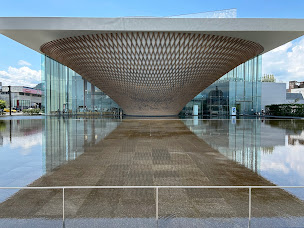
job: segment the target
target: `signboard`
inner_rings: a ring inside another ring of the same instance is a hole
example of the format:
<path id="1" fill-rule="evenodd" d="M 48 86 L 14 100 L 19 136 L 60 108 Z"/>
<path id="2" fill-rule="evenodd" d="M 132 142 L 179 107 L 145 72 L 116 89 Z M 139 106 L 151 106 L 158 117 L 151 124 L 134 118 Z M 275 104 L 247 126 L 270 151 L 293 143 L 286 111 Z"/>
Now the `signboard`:
<path id="1" fill-rule="evenodd" d="M 230 115 L 236 116 L 236 107 L 232 107 L 231 113 L 233 113 Z"/>
<path id="2" fill-rule="evenodd" d="M 39 90 L 28 88 L 24 88 L 21 90 L 25 93 L 36 94 L 42 95 L 42 94 L 41 90 Z"/>

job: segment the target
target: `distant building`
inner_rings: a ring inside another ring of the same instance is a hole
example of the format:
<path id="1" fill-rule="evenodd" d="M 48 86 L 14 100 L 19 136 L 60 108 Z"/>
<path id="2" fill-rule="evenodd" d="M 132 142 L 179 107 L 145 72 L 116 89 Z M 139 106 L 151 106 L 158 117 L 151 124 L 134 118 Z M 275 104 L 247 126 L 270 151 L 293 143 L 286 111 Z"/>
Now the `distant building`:
<path id="1" fill-rule="evenodd" d="M 261 107 L 264 111 L 265 110 L 265 106 L 275 104 L 284 104 L 287 102 L 286 99 L 286 83 L 265 82 L 262 82 L 261 97 Z"/>
<path id="2" fill-rule="evenodd" d="M 294 93 L 301 94 L 303 98 L 304 96 L 304 82 L 293 81 L 289 81 L 289 87 L 287 91 L 291 93 Z M 300 98 L 300 96 L 298 95 L 299 97 L 297 98 Z"/>
<path id="3" fill-rule="evenodd" d="M 41 108 L 42 98 L 42 91 L 40 90 L 22 86 L 11 86 L 11 97 L 12 107 L 15 108 L 25 109 L 30 108 Z M 2 90 L 0 90 L 0 99 L 6 101 L 7 107 L 9 107 L 9 90 L 8 86 L 2 86 Z"/>
<path id="4" fill-rule="evenodd" d="M 289 92 L 292 92 L 290 91 L 291 89 L 304 88 L 304 82 L 290 81 L 289 82 Z"/>
<path id="5" fill-rule="evenodd" d="M 296 89 L 288 89 L 286 93 L 286 83 L 265 82 L 262 82 L 261 97 L 261 108 L 265 110 L 265 106 L 275 104 L 292 104 L 290 103 L 304 104 L 303 94 L 300 92 L 296 92 L 296 90 L 300 90 L 304 92 L 304 87 L 302 88 Z M 297 83 L 292 83 L 296 81 L 291 81 L 293 82 L 289 82 L 289 88 L 297 85 Z M 301 85 L 299 84 L 298 84 L 299 87 Z"/>

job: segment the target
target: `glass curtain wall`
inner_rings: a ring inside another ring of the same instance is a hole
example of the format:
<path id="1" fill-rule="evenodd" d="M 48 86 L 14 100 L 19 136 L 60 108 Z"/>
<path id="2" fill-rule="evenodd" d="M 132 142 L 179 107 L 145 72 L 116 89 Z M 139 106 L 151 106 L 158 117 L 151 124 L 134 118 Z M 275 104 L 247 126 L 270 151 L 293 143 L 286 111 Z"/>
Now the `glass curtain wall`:
<path id="1" fill-rule="evenodd" d="M 187 115 L 192 115 L 194 105 L 198 105 L 199 111 L 199 115 L 205 114 L 206 115 L 231 115 L 231 111 L 232 107 L 236 107 L 238 114 L 251 114 L 261 111 L 261 95 L 262 57 L 258 56 L 240 65 L 229 72 L 200 93 L 185 106 L 181 113 Z"/>
<path id="2" fill-rule="evenodd" d="M 46 114 L 77 114 L 86 113 L 118 115 L 122 110 L 112 99 L 96 87 L 72 70 L 65 66 L 46 56 L 42 56 L 42 79 L 44 84 L 43 93 L 45 97 L 42 104 Z M 236 107 L 238 114 L 251 114 L 261 111 L 261 56 L 257 56 L 232 70 L 211 85 L 199 94 L 185 106 L 180 115 L 193 115 L 193 105 L 198 105 L 198 115 L 230 115 L 232 107 Z"/>
<path id="3" fill-rule="evenodd" d="M 112 114 L 116 115 L 120 113 L 121 109 L 112 99 L 96 87 L 69 68 L 46 56 L 42 56 L 42 77 L 44 92 L 43 106 L 46 114 L 84 114 L 82 113 L 91 114 Z"/>

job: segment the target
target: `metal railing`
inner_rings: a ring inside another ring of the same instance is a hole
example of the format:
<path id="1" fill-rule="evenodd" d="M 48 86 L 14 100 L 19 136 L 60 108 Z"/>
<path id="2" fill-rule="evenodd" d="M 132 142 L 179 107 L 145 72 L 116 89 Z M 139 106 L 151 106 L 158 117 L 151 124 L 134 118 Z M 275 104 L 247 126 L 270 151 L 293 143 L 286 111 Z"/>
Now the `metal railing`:
<path id="1" fill-rule="evenodd" d="M 158 227 L 159 213 L 159 196 L 158 198 L 159 193 L 159 189 L 248 189 L 249 198 L 248 199 L 248 227 L 250 227 L 251 215 L 251 205 L 252 189 L 273 189 L 296 188 L 304 188 L 304 186 L 56 186 L 52 187 L 0 187 L 0 189 L 25 189 L 47 190 L 62 189 L 62 208 L 63 213 L 62 215 L 63 227 L 65 227 L 65 189 L 155 189 L 155 205 L 156 209 L 155 218 Z"/>

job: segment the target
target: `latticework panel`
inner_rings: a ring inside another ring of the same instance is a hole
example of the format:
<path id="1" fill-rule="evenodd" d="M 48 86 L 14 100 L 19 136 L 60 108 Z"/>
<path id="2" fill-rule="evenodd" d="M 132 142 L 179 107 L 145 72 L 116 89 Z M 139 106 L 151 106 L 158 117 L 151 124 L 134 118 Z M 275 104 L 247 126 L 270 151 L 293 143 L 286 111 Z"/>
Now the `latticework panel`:
<path id="1" fill-rule="evenodd" d="M 175 115 L 196 95 L 233 68 L 259 54 L 263 51 L 263 47 L 254 42 L 236 38 L 213 35 L 169 32 L 127 32 L 123 33 L 107 33 L 64 38 L 48 42 L 41 46 L 41 51 L 52 58 L 74 70 L 108 95 L 121 106 L 126 114 L 133 115 Z"/>

